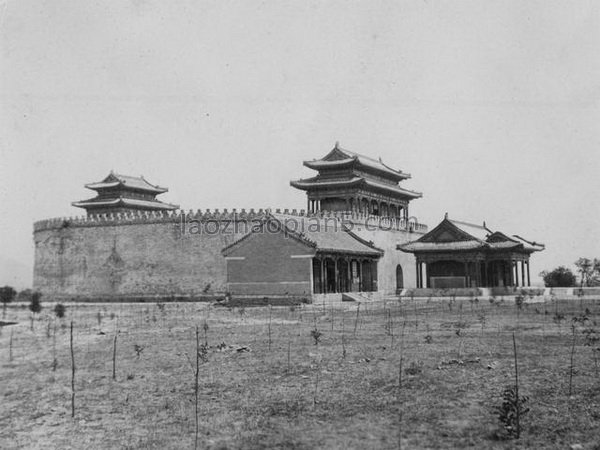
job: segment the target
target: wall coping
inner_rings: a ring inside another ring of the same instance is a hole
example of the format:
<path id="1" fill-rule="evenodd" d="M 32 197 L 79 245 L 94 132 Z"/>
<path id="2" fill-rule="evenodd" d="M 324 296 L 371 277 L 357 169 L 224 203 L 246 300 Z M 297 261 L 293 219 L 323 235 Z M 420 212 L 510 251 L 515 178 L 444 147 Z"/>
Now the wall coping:
<path id="1" fill-rule="evenodd" d="M 88 227 L 111 226 L 138 224 L 175 223 L 192 220 L 200 222 L 217 220 L 226 221 L 240 221 L 263 220 L 270 214 L 281 214 L 291 216 L 310 218 L 329 218 L 348 221 L 376 226 L 384 230 L 406 230 L 410 232 L 426 233 L 428 228 L 425 224 L 420 223 L 412 218 L 407 219 L 392 217 L 378 216 L 355 212 L 342 212 L 330 211 L 308 212 L 304 210 L 290 209 L 250 208 L 234 209 L 230 210 L 226 209 L 203 210 L 199 209 L 186 211 L 182 210 L 164 211 L 139 211 L 81 216 L 52 218 L 34 222 L 33 228 L 35 232 L 73 227 Z"/>

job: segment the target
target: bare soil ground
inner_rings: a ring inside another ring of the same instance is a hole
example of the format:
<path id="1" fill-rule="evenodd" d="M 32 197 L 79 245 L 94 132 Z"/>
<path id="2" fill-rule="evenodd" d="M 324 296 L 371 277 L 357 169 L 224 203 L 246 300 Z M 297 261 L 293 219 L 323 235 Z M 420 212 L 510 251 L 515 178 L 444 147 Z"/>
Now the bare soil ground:
<path id="1" fill-rule="evenodd" d="M 594 300 L 526 304 L 519 310 L 513 302 L 404 300 L 372 303 L 283 307 L 229 308 L 207 303 L 125 304 L 68 304 L 65 319 L 54 319 L 49 303 L 35 320 L 32 332 L 29 310 L 12 304 L 4 320 L 18 324 L 0 327 L 0 449 L 171 449 L 194 448 L 195 421 L 194 376 L 197 325 L 209 348 L 200 367 L 198 448 L 227 449 L 291 448 L 296 449 L 460 448 L 493 449 L 518 448 L 569 448 L 600 449 L 600 380 L 598 365 L 589 337 L 600 334 L 600 301 Z M 514 383 L 513 331 L 517 342 L 521 394 L 528 396 L 530 412 L 522 418 L 521 439 L 506 439 L 494 408 L 501 406 L 503 388 Z M 69 322 L 74 321 L 75 386 L 75 417 L 71 418 L 71 363 L 69 345 Z M 117 333 L 116 380 L 112 379 L 113 339 Z M 57 369 L 53 370 L 54 326 Z M 573 317 L 587 317 L 586 322 L 573 322 Z M 316 346 L 314 329 L 322 333 Z"/>

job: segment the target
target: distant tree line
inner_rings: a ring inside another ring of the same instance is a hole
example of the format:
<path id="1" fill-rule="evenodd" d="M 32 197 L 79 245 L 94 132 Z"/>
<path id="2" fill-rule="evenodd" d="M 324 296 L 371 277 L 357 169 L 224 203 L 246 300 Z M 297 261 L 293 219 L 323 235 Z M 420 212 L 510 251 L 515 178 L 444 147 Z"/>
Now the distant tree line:
<path id="1" fill-rule="evenodd" d="M 583 287 L 600 286 L 600 259 L 596 258 L 592 259 L 588 258 L 579 258 L 575 263 L 576 271 L 579 275 L 579 282 L 577 275 L 570 269 L 564 266 L 560 266 L 550 271 L 544 271 L 540 273 L 546 287 Z"/>
<path id="2" fill-rule="evenodd" d="M 6 315 L 6 309 L 7 305 L 13 301 L 16 296 L 17 292 L 16 291 L 13 287 L 9 286 L 3 286 L 5 287 L 0 287 L 0 301 L 2 302 L 3 306 L 3 317 L 7 316 Z"/>
<path id="3" fill-rule="evenodd" d="M 12 287 L 7 285 L 7 286 L 0 287 L 0 300 L 3 305 L 3 317 L 5 317 L 7 305 L 15 300 L 23 302 L 30 302 L 29 309 L 34 313 L 38 313 L 42 310 L 41 301 L 42 294 L 36 291 L 32 291 L 31 289 L 25 289 L 17 293 L 17 291 Z"/>

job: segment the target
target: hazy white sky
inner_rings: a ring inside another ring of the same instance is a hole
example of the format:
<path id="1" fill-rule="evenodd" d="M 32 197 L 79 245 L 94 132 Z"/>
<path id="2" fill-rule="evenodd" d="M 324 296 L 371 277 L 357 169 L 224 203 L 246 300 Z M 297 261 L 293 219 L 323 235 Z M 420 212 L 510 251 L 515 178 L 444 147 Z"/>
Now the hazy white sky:
<path id="1" fill-rule="evenodd" d="M 4 0 L 0 2 L 0 153 L 0 203 L 0 284 L 28 285 L 33 263 L 32 222 L 43 218 L 83 214 L 69 202 L 94 196 L 82 184 L 102 179 L 110 170 L 139 176 L 171 188 L 162 198 L 186 208 L 306 207 L 304 194 L 291 188 L 288 180 L 311 175 L 301 161 L 324 156 L 338 139 L 343 147 L 376 157 L 414 176 L 404 186 L 424 193 L 424 198 L 413 202 L 411 214 L 434 227 L 447 211 L 451 217 L 480 223 L 547 244 L 547 249 L 532 259 L 532 274 L 562 264 L 571 265 L 579 256 L 600 257 L 598 193 L 600 189 L 600 1 L 434 1 L 309 1 L 253 0 L 173 1 Z"/>

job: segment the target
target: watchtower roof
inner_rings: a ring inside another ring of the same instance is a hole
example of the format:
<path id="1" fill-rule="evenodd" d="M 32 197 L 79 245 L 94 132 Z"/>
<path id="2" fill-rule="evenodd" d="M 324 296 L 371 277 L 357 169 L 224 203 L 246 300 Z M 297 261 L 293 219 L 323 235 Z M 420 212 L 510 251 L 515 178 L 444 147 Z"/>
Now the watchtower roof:
<path id="1" fill-rule="evenodd" d="M 118 187 L 134 190 L 157 194 L 163 193 L 168 191 L 169 189 L 149 183 L 143 176 L 137 177 L 119 174 L 111 172 L 105 179 L 99 182 L 91 183 L 85 185 L 86 188 L 97 191 Z"/>
<path id="2" fill-rule="evenodd" d="M 335 179 L 331 180 L 317 177 L 292 181 L 289 183 L 295 188 L 303 190 L 309 190 L 321 188 L 329 188 L 334 187 L 343 188 L 347 188 L 359 186 L 365 186 L 369 188 L 383 192 L 390 195 L 399 195 L 410 199 L 414 199 L 422 197 L 422 193 L 402 188 L 397 185 L 382 183 L 366 178 L 356 176 L 349 179 L 345 179 L 339 180 Z"/>
<path id="3" fill-rule="evenodd" d="M 336 143 L 334 148 L 326 155 L 320 159 L 309 160 L 302 162 L 305 166 L 315 170 L 319 170 L 337 168 L 342 168 L 352 166 L 364 169 L 366 171 L 376 173 L 387 178 L 391 178 L 395 181 L 400 181 L 411 178 L 410 174 L 392 168 L 386 165 L 380 158 L 377 160 L 368 156 L 342 148 Z"/>

